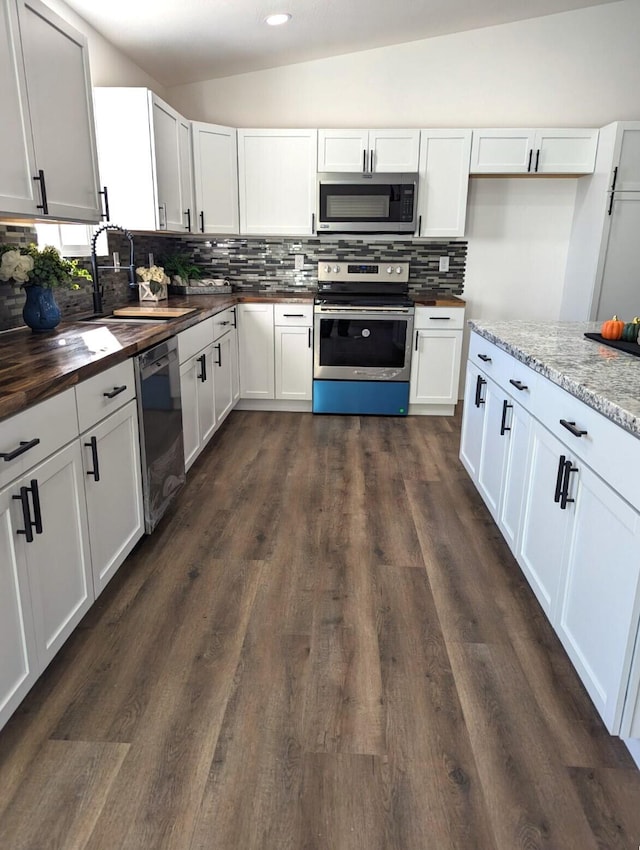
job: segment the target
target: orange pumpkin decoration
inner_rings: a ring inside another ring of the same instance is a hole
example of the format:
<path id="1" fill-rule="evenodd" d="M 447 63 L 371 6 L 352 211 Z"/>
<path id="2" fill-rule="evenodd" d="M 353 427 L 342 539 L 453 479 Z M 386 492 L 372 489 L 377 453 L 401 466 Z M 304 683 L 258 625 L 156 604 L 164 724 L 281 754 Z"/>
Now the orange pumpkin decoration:
<path id="1" fill-rule="evenodd" d="M 604 322 L 601 327 L 601 335 L 604 339 L 617 340 L 621 338 L 625 324 L 624 322 L 620 320 L 614 315 L 612 319 Z"/>

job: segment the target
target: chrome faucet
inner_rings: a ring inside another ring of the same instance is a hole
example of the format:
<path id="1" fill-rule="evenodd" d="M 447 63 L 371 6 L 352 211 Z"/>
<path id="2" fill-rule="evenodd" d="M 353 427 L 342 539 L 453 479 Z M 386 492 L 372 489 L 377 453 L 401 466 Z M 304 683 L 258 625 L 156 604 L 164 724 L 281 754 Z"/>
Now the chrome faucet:
<path id="1" fill-rule="evenodd" d="M 129 230 L 117 225 L 108 223 L 99 227 L 94 233 L 91 244 L 91 268 L 93 280 L 93 307 L 95 315 L 102 315 L 103 311 L 102 298 L 104 293 L 103 288 L 99 281 L 99 270 L 114 270 L 118 271 L 127 268 L 129 276 L 129 288 L 136 288 L 133 237 Z M 116 265 L 98 265 L 96 251 L 96 245 L 99 235 L 105 231 L 116 231 L 121 233 L 129 239 L 130 253 L 128 266 Z"/>

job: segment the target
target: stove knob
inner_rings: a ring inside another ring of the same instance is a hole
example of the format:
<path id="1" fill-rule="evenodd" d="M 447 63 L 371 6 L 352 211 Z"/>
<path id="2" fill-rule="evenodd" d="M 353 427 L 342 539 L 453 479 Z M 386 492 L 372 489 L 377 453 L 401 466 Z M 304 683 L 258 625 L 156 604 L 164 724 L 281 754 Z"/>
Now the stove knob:
<path id="1" fill-rule="evenodd" d="M 325 265 L 324 269 L 325 273 L 329 273 L 331 272 L 331 268 L 329 265 Z"/>
<path id="2" fill-rule="evenodd" d="M 399 275 L 402 274 L 402 268 L 399 266 L 397 266 L 395 271 L 397 272 L 395 273 Z"/>
<path id="3" fill-rule="evenodd" d="M 387 274 L 392 274 L 393 272 L 393 268 L 390 266 L 388 266 L 386 270 Z"/>
<path id="4" fill-rule="evenodd" d="M 336 265 L 333 269 L 333 272 L 337 274 L 338 273 L 340 272 L 340 266 Z"/>

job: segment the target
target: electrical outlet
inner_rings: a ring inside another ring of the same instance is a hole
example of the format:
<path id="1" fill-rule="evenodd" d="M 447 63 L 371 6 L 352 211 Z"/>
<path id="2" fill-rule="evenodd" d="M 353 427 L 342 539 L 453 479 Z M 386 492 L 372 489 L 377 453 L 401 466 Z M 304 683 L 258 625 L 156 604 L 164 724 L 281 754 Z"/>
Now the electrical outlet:
<path id="1" fill-rule="evenodd" d="M 304 267 L 304 263 L 305 259 L 304 254 L 295 254 L 294 257 L 295 258 L 294 263 L 294 267 L 296 271 L 301 271 Z"/>
<path id="2" fill-rule="evenodd" d="M 449 272 L 449 256 L 441 256 L 439 259 L 439 272 Z"/>

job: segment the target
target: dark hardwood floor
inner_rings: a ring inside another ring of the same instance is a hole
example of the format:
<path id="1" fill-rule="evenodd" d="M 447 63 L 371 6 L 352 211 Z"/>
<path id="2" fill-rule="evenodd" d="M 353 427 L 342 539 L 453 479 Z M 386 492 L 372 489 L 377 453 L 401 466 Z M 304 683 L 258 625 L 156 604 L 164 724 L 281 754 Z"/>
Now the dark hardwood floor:
<path id="1" fill-rule="evenodd" d="M 635 850 L 640 844 L 640 775 L 622 743 L 608 736 L 560 645 L 458 459 L 460 417 L 391 419 L 235 412 L 193 468 L 173 515 L 136 549 L 0 735 L 0 849 L 7 850 L 472 850 Z"/>

